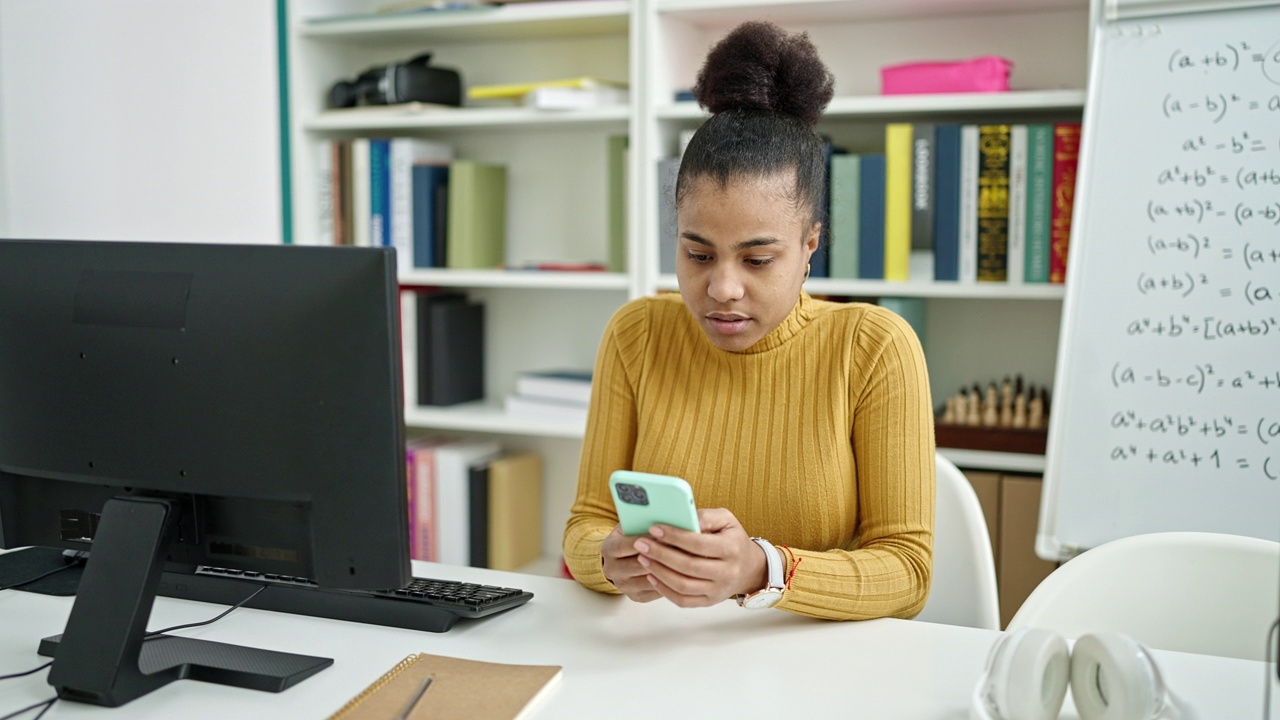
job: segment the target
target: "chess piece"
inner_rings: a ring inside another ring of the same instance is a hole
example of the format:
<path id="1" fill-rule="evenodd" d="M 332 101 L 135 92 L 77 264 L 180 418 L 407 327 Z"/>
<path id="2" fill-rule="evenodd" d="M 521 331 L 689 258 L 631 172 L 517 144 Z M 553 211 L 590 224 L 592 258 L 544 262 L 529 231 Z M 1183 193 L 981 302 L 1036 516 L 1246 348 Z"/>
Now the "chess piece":
<path id="1" fill-rule="evenodd" d="M 1043 394 L 1038 394 L 1032 391 L 1031 398 L 1028 403 L 1028 427 L 1032 429 L 1041 429 L 1045 426 L 1043 413 L 1044 405 Z"/>
<path id="2" fill-rule="evenodd" d="M 997 426 L 999 418 L 998 397 L 998 391 L 995 383 L 991 382 L 988 386 L 985 396 L 982 402 L 981 424 L 986 427 L 993 427 Z"/>
<path id="3" fill-rule="evenodd" d="M 980 390 L 976 384 L 968 394 L 966 406 L 967 405 L 964 424 L 971 426 L 976 426 L 981 425 Z"/>
<path id="4" fill-rule="evenodd" d="M 1002 384 L 1000 392 L 1000 400 L 998 420 L 999 427 L 1006 428 L 1011 427 L 1013 422 L 1013 388 L 1010 379 L 1006 376 Z"/>
<path id="5" fill-rule="evenodd" d="M 1026 394 L 1020 390 L 1015 396 L 1013 413 L 1011 427 L 1022 429 L 1028 427 L 1028 403 Z"/>

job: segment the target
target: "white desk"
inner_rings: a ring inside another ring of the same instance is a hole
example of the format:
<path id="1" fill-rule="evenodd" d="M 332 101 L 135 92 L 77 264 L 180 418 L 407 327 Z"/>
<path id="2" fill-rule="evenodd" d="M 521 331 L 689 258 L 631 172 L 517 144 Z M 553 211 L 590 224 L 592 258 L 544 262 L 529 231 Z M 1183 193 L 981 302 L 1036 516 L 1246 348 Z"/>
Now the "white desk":
<path id="1" fill-rule="evenodd" d="M 962 719 L 996 632 L 899 620 L 835 623 L 802 618 L 778 611 L 745 611 L 730 603 L 704 610 L 682 610 L 662 601 L 644 605 L 587 591 L 569 580 L 415 563 L 415 574 L 521 587 L 536 594 L 527 606 L 476 623 L 461 622 L 447 633 L 434 634 L 310 618 L 241 608 L 212 626 L 180 631 L 187 636 L 336 658 L 334 665 L 285 692 L 274 694 L 180 680 L 116 710 L 59 701 L 47 718 L 324 718 L 405 656 L 420 651 L 482 660 L 563 665 L 564 680 L 537 710 L 536 718 L 825 718 Z M 1196 707 L 1202 720 L 1262 717 L 1265 663 L 1168 652 L 1156 652 L 1167 682 Z M 34 652 L 40 637 L 61 633 L 73 599 L 0 591 L 0 674 L 26 670 L 47 661 Z M 0 682 L 0 715 L 54 695 L 44 673 Z M 217 615 L 219 606 L 158 598 L 150 628 L 196 621 Z M 1069 705 L 1063 718 L 1077 717 Z"/>

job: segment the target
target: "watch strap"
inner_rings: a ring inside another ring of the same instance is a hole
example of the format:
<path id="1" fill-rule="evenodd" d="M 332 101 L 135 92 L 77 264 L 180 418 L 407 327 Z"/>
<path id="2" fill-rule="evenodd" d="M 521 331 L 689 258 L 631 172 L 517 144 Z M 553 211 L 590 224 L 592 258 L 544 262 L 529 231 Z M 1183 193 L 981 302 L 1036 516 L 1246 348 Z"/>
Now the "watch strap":
<path id="1" fill-rule="evenodd" d="M 759 537 L 752 537 L 751 540 L 757 544 L 764 552 L 766 558 L 767 574 L 767 583 L 766 588 L 780 591 L 785 589 L 784 571 L 781 554 L 774 545 L 766 539 Z"/>

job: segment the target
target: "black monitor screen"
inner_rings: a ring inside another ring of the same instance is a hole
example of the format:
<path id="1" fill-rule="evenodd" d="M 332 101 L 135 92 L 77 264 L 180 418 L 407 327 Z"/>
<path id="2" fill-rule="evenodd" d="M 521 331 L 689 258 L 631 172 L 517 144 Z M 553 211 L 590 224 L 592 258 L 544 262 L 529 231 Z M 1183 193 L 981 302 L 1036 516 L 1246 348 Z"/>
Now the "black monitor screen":
<path id="1" fill-rule="evenodd" d="M 159 564 L 207 565 L 313 578 L 323 587 L 382 588 L 403 586 L 409 578 L 398 297 L 394 253 L 390 249 L 57 241 L 0 240 L 0 547 L 35 545 L 91 550 L 84 583 L 107 548 L 93 542 L 108 520 L 103 509 L 112 498 L 162 502 L 167 510 Z M 145 523 L 118 520 L 110 536 L 117 555 L 137 553 L 132 535 L 147 535 Z"/>

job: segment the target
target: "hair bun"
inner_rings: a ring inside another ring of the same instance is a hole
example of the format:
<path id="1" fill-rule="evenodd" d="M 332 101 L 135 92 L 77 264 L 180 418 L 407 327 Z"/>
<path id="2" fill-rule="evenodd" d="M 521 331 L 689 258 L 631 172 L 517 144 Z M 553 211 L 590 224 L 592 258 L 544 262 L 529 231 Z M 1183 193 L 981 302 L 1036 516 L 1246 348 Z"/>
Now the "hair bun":
<path id="1" fill-rule="evenodd" d="M 761 110 L 791 114 L 811 126 L 815 126 L 833 95 L 833 78 L 806 33 L 789 34 L 770 22 L 752 21 L 740 24 L 711 49 L 699 73 L 693 91 L 700 104 L 712 113 L 736 109 Z"/>

